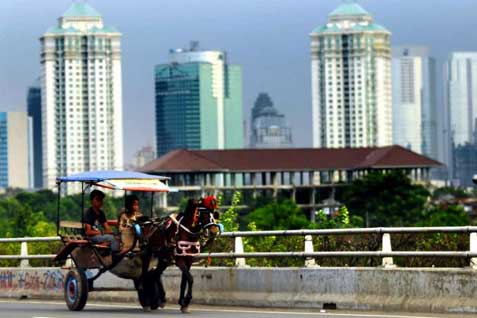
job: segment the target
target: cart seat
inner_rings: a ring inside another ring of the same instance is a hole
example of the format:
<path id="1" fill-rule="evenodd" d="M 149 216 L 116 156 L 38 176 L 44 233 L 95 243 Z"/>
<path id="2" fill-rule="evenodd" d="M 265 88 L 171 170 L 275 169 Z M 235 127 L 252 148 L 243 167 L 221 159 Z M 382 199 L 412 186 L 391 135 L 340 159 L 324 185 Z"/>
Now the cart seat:
<path id="1" fill-rule="evenodd" d="M 76 240 L 69 240 L 65 245 L 59 252 L 54 259 L 54 261 L 65 261 L 73 250 L 77 247 L 86 245 L 91 243 L 87 240 L 83 239 L 78 239 Z"/>

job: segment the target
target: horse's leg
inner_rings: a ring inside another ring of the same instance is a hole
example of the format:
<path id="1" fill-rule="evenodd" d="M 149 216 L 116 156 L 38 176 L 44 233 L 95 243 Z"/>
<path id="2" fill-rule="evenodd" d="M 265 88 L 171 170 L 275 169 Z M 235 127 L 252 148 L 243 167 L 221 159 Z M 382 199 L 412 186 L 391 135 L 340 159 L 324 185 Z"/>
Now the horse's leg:
<path id="1" fill-rule="evenodd" d="M 162 308 L 165 306 L 166 302 L 166 292 L 163 285 L 162 278 L 162 274 L 164 271 L 168 266 L 168 264 L 166 263 L 161 263 L 160 268 L 160 274 L 157 278 L 158 290 L 159 294 L 159 298 L 160 304 L 158 305 Z"/>
<path id="2" fill-rule="evenodd" d="M 134 280 L 134 286 L 137 291 L 141 306 L 142 306 L 144 311 L 150 311 L 151 307 L 151 302 L 154 296 L 154 284 L 150 283 L 151 276 L 147 274 L 148 272 L 150 261 L 152 254 L 149 248 L 147 248 L 140 254 L 141 260 L 141 273 L 140 277 L 136 280 Z"/>
<path id="3" fill-rule="evenodd" d="M 187 279 L 188 285 L 187 293 L 184 300 L 186 306 L 187 306 L 191 303 L 192 297 L 193 279 L 193 277 L 190 271 L 190 269 L 192 264 L 191 260 L 190 262 L 187 262 L 185 274 Z"/>
<path id="4" fill-rule="evenodd" d="M 142 289 L 144 287 L 143 284 L 149 270 L 150 261 L 152 256 L 152 253 L 150 249 L 148 248 L 146 248 L 141 254 L 141 261 L 142 265 L 141 274 L 139 281 L 138 289 Z"/>
<path id="5" fill-rule="evenodd" d="M 179 304 L 183 313 L 189 313 L 188 307 L 191 301 L 192 297 L 192 292 L 193 278 L 190 272 L 190 268 L 191 264 L 188 264 L 184 258 L 180 258 L 180 259 L 176 261 L 177 267 L 178 266 L 182 273 L 181 278 L 180 295 L 179 300 Z M 187 288 L 187 295 L 186 292 L 186 286 Z"/>
<path id="6" fill-rule="evenodd" d="M 150 308 L 150 301 L 148 286 L 145 288 L 142 287 L 142 282 L 139 280 L 134 280 L 134 285 L 137 292 L 140 304 L 143 308 L 144 310 L 148 310 L 146 309 Z M 141 288 L 138 287 L 141 286 Z"/>
<path id="7" fill-rule="evenodd" d="M 181 278 L 180 291 L 178 304 L 181 306 L 181 311 L 184 312 L 183 308 L 185 308 L 184 300 L 184 296 L 186 291 L 186 287 L 187 281 L 185 273 L 186 266 L 185 265 L 183 258 L 176 258 L 176 265 L 181 271 Z"/>
<path id="8" fill-rule="evenodd" d="M 164 308 L 166 301 L 166 295 L 165 290 L 162 283 L 162 274 L 167 267 L 168 266 L 166 263 L 160 262 L 159 263 L 157 267 L 154 271 L 153 281 L 155 289 L 155 293 L 156 293 L 154 298 L 152 301 L 151 309 L 156 310 L 154 309 L 160 308 L 158 307 Z"/>

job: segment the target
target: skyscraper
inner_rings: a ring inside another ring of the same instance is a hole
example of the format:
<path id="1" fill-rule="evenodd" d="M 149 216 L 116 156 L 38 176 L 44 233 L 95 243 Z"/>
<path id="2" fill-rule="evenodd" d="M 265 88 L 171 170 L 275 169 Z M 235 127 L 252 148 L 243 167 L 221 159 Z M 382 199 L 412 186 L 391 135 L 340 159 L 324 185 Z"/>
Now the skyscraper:
<path id="1" fill-rule="evenodd" d="M 477 110 L 477 52 L 455 52 L 450 55 L 445 71 L 447 94 L 447 101 L 450 112 L 450 118 L 451 138 L 455 146 L 469 143 L 476 142 Z"/>
<path id="2" fill-rule="evenodd" d="M 256 100 L 252 110 L 250 147 L 255 148 L 288 148 L 293 146 L 292 139 L 291 130 L 283 114 L 279 114 L 278 110 L 275 108 L 271 99 L 267 93 L 260 93 Z"/>
<path id="3" fill-rule="evenodd" d="M 26 112 L 0 112 L 0 188 L 21 188 L 26 189 L 32 187 L 30 176 L 29 162 L 30 138 L 29 120 Z"/>
<path id="4" fill-rule="evenodd" d="M 171 50 L 168 64 L 156 65 L 155 70 L 156 119 L 156 133 L 157 155 L 160 156 L 174 149 L 231 149 L 243 147 L 242 103 L 242 89 L 241 66 L 228 64 L 226 53 L 221 51 L 202 51 L 198 49 L 198 44 L 193 42 L 190 49 L 181 49 Z"/>
<path id="5" fill-rule="evenodd" d="M 314 147 L 321 148 L 383 146 L 392 144 L 392 113 L 390 32 L 383 27 L 373 22 L 372 16 L 353 0 L 343 0 L 342 4 L 328 15 L 328 21 L 325 25 L 315 28 L 311 34 L 311 52 L 313 123 L 313 137 Z"/>
<path id="6" fill-rule="evenodd" d="M 27 101 L 27 109 L 28 115 L 32 120 L 32 151 L 31 155 L 33 167 L 33 188 L 42 188 L 43 184 L 43 179 L 42 175 L 43 171 L 42 166 L 43 162 L 42 145 L 42 133 L 41 100 L 41 87 L 39 81 L 28 88 Z"/>
<path id="7" fill-rule="evenodd" d="M 446 146 L 443 153 L 447 157 L 445 161 L 449 169 L 449 176 L 452 178 L 457 176 L 454 170 L 454 149 L 467 144 L 475 144 L 477 141 L 477 77 L 477 52 L 453 52 L 449 57 L 448 61 L 445 66 L 445 85 L 447 114 L 445 124 L 449 133 L 445 138 Z"/>
<path id="8" fill-rule="evenodd" d="M 436 68 L 435 60 L 429 56 L 429 49 L 426 47 L 408 46 L 393 47 L 393 59 L 392 63 L 393 73 L 393 143 L 397 144 L 434 159 L 438 159 L 437 123 L 439 110 L 436 103 L 436 90 L 435 86 Z"/>
<path id="9" fill-rule="evenodd" d="M 42 87 L 43 171 L 44 186 L 50 188 L 54 187 L 56 177 L 91 170 L 123 169 L 122 111 L 121 64 L 120 34 L 115 28 L 104 25 L 102 16 L 85 2 L 74 2 L 70 7 L 58 20 L 57 25 L 48 29 L 41 39 Z M 68 188 L 72 193 L 79 188 Z"/>

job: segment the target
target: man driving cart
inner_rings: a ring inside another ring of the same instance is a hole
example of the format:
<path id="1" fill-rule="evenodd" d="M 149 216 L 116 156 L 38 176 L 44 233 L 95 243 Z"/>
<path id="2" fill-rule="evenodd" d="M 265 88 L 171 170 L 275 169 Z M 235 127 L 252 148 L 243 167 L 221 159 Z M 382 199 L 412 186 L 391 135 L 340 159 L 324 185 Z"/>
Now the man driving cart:
<path id="1" fill-rule="evenodd" d="M 97 244 L 107 243 L 111 248 L 112 251 L 115 252 L 119 251 L 119 243 L 114 236 L 112 231 L 108 224 L 104 211 L 102 210 L 103 202 L 105 195 L 102 191 L 98 190 L 93 190 L 90 194 L 90 198 L 91 206 L 86 212 L 84 217 L 85 229 L 85 233 L 88 237 L 91 242 Z M 101 225 L 104 233 L 101 232 L 99 225 Z"/>

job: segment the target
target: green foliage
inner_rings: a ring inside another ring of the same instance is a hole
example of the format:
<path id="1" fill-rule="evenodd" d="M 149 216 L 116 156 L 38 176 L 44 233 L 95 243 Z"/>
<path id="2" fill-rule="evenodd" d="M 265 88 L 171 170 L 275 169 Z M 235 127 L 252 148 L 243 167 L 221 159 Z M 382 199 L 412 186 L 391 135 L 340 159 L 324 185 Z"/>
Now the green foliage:
<path id="1" fill-rule="evenodd" d="M 341 200 L 348 207 L 352 214 L 360 217 L 367 222 L 368 226 L 411 226 L 422 220 L 424 213 L 424 208 L 430 194 L 426 188 L 420 185 L 413 184 L 409 177 L 404 172 L 392 172 L 383 174 L 379 172 L 371 172 L 364 178 L 355 180 L 345 191 Z"/>
<path id="2" fill-rule="evenodd" d="M 470 224 L 470 217 L 464 210 L 461 206 L 452 205 L 447 207 L 431 207 L 426 210 L 423 220 L 417 223 L 416 226 L 430 227 L 441 226 L 465 226 Z"/>
<path id="3" fill-rule="evenodd" d="M 441 188 L 435 189 L 432 194 L 433 199 L 439 199 L 447 195 L 449 195 L 457 199 L 462 199 L 471 197 L 471 194 L 466 191 L 466 190 L 461 188 L 447 187 L 443 187 Z"/>
<path id="4" fill-rule="evenodd" d="M 238 214 L 238 210 L 237 208 L 241 201 L 242 197 L 241 192 L 238 191 L 234 193 L 232 198 L 231 207 L 223 213 L 221 214 L 220 218 L 220 222 L 223 224 L 225 231 L 229 232 L 232 231 L 238 231 L 239 229 Z M 222 199 L 219 195 L 218 199 L 219 205 L 220 206 Z"/>
<path id="5" fill-rule="evenodd" d="M 308 229 L 316 228 L 315 224 L 309 221 L 303 212 L 293 200 L 285 200 L 281 202 L 273 202 L 253 211 L 249 214 L 247 219 L 250 223 L 252 222 L 261 230 Z"/>

